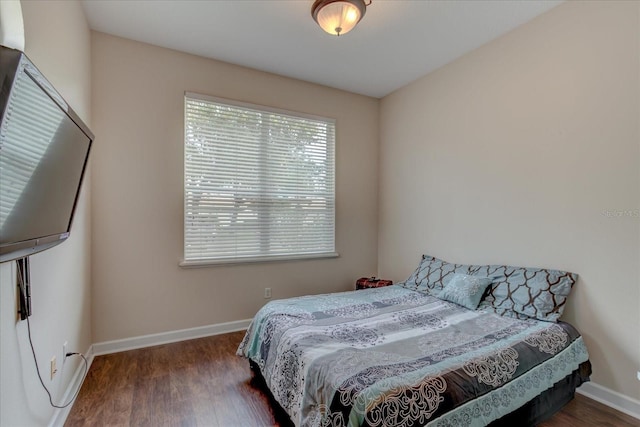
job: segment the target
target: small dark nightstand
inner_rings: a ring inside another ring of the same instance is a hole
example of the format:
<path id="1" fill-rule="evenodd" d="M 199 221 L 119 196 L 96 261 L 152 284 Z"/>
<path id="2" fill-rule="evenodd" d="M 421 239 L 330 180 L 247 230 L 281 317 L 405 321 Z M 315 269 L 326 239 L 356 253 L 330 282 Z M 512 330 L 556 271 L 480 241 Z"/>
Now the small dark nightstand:
<path id="1" fill-rule="evenodd" d="M 364 277 L 356 280 L 356 290 L 381 287 L 392 285 L 394 283 L 390 280 L 378 279 L 374 277 L 368 278 Z"/>

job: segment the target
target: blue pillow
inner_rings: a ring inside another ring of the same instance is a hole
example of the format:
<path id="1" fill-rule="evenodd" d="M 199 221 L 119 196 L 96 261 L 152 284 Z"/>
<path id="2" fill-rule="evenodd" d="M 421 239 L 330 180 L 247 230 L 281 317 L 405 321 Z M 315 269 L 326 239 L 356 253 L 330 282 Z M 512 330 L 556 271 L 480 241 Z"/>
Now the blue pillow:
<path id="1" fill-rule="evenodd" d="M 472 310 L 476 310 L 486 289 L 491 284 L 492 279 L 488 277 L 484 277 L 472 276 L 464 274 L 454 274 L 451 279 L 444 287 L 440 293 L 436 295 L 438 298 L 458 304 Z"/>

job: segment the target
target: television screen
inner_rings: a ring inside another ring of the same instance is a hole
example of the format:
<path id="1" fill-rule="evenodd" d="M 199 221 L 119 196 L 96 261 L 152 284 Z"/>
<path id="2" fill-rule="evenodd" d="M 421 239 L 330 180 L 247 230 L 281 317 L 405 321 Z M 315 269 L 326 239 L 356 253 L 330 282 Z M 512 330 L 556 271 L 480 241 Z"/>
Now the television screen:
<path id="1" fill-rule="evenodd" d="M 89 130 L 22 52 L 2 47 L 0 59 L 0 78 L 3 84 L 0 94 L 0 106 L 2 113 L 2 121 L 0 127 L 0 262 L 6 261 L 29 255 L 56 245 L 68 237 L 79 192 L 93 136 Z"/>

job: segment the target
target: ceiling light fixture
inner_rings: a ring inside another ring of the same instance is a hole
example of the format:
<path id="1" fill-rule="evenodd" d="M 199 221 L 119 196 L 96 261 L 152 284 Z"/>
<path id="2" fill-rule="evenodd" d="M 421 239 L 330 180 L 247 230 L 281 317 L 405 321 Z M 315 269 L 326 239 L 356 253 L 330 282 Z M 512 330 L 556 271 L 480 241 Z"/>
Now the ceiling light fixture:
<path id="1" fill-rule="evenodd" d="M 366 11 L 366 7 L 371 4 L 371 0 L 365 3 L 365 0 L 316 0 L 313 4 L 311 12 L 313 18 L 324 31 L 332 35 L 340 36 L 347 33 L 353 29 L 363 17 Z"/>

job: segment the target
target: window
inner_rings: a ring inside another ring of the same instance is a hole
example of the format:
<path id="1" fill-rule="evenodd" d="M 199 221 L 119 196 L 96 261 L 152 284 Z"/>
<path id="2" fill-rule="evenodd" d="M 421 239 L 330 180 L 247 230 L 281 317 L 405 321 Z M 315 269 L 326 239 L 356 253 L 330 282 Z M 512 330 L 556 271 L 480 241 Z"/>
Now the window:
<path id="1" fill-rule="evenodd" d="M 335 203 L 334 166 L 335 120 L 317 117 L 199 95 L 188 92 L 185 96 L 185 166 L 184 265 L 335 256 Z"/>

